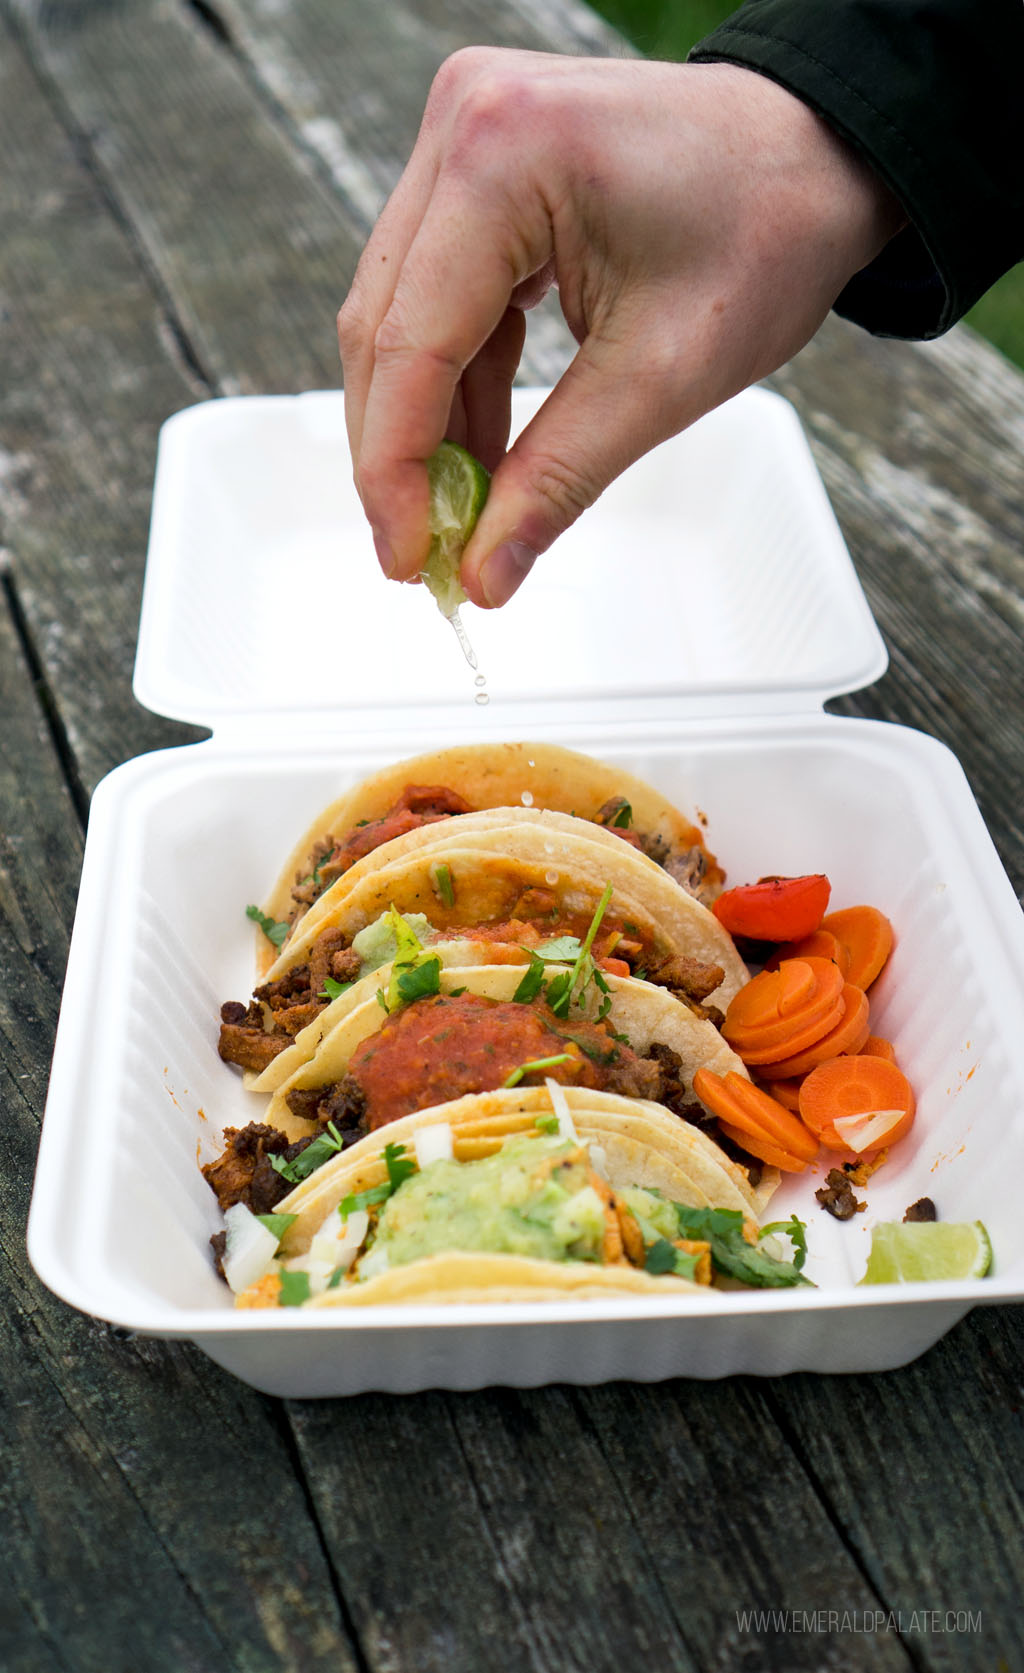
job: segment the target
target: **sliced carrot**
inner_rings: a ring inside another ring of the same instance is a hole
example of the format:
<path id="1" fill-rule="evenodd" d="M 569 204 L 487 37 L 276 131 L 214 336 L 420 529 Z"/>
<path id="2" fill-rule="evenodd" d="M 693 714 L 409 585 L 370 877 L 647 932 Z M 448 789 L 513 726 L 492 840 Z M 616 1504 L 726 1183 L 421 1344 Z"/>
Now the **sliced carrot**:
<path id="1" fill-rule="evenodd" d="M 632 975 L 632 970 L 627 960 L 609 956 L 598 961 L 600 968 L 606 973 L 621 977 L 628 977 Z"/>
<path id="2" fill-rule="evenodd" d="M 693 1087 L 698 1097 L 717 1117 L 751 1136 L 761 1137 L 792 1156 L 809 1161 L 818 1151 L 818 1142 L 801 1121 L 750 1081 L 735 1072 L 720 1076 L 702 1067 L 694 1074 Z"/>
<path id="3" fill-rule="evenodd" d="M 849 962 L 849 952 L 830 931 L 820 928 L 799 940 L 783 943 L 765 963 L 765 969 L 776 969 L 783 959 L 816 957 L 825 958 L 838 964 L 843 974 L 847 977 Z"/>
<path id="4" fill-rule="evenodd" d="M 802 1077 L 826 1060 L 846 1053 L 853 1054 L 860 1050 L 869 1033 L 869 1004 L 864 991 L 847 982 L 843 991 L 844 1014 L 838 1024 L 805 1049 L 783 1059 L 771 1061 L 772 1077 L 787 1078 Z"/>
<path id="5" fill-rule="evenodd" d="M 794 1079 L 771 1080 L 760 1079 L 758 1083 L 766 1093 L 792 1113 L 799 1114 L 799 1097 L 800 1079 Z"/>
<path id="6" fill-rule="evenodd" d="M 818 927 L 827 908 L 831 892 L 828 878 L 821 874 L 794 877 L 766 877 L 753 884 L 741 885 L 723 892 L 712 904 L 712 911 L 730 934 L 760 941 L 776 941 L 791 940 L 808 934 Z"/>
<path id="7" fill-rule="evenodd" d="M 801 1048 L 841 1019 L 843 979 L 838 966 L 827 959 L 785 960 L 776 971 L 763 971 L 740 989 L 729 1005 L 721 1033 L 746 1061 L 749 1052 L 751 1062 L 764 1061 L 774 1051 L 778 1054 Z"/>
<path id="8" fill-rule="evenodd" d="M 799 1173 L 805 1171 L 807 1165 L 805 1161 L 779 1149 L 763 1138 L 750 1135 L 720 1120 L 719 1124 L 723 1134 L 729 1138 L 738 1146 L 767 1164 L 786 1172 Z"/>
<path id="9" fill-rule="evenodd" d="M 909 1130 L 917 1104 L 909 1081 L 895 1065 L 878 1056 L 840 1056 L 819 1065 L 801 1083 L 800 1114 L 805 1125 L 833 1148 L 843 1148 L 867 1154 L 895 1142 Z"/>
<path id="10" fill-rule="evenodd" d="M 881 911 L 871 906 L 862 905 L 842 909 L 828 915 L 822 922 L 822 928 L 832 933 L 849 954 L 848 980 L 866 990 L 881 971 L 892 949 L 893 933 L 891 922 Z"/>
<path id="11" fill-rule="evenodd" d="M 889 1040 L 879 1036 L 870 1034 L 860 1049 L 860 1055 L 877 1057 L 895 1063 L 896 1059 L 895 1048 Z"/>

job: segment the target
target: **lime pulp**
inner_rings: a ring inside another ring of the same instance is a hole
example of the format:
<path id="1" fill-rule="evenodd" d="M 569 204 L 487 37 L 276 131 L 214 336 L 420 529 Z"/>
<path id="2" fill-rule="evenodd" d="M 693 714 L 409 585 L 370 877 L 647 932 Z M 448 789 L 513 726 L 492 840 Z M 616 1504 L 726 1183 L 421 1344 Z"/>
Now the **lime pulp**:
<path id="1" fill-rule="evenodd" d="M 986 1227 L 980 1222 L 888 1222 L 874 1226 L 867 1268 L 859 1284 L 928 1281 L 985 1277 L 992 1267 L 992 1248 Z"/>
<path id="2" fill-rule="evenodd" d="M 459 444 L 445 440 L 428 461 L 430 548 L 421 576 L 445 617 L 450 619 L 467 597 L 459 577 L 461 557 L 486 500 L 490 482 L 489 473 L 475 457 Z"/>

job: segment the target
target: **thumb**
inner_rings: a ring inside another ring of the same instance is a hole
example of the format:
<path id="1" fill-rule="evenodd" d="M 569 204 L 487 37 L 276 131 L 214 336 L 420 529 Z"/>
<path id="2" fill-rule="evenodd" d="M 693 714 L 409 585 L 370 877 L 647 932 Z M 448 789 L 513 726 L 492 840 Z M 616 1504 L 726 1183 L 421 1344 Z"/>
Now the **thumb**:
<path id="1" fill-rule="evenodd" d="M 658 398 L 656 382 L 636 374 L 643 360 L 636 342 L 603 348 L 588 338 L 555 388 L 495 471 L 488 499 L 462 560 L 461 579 L 472 602 L 491 609 L 507 602 L 528 574 L 536 557 L 552 544 L 626 467 L 680 426 Z"/>

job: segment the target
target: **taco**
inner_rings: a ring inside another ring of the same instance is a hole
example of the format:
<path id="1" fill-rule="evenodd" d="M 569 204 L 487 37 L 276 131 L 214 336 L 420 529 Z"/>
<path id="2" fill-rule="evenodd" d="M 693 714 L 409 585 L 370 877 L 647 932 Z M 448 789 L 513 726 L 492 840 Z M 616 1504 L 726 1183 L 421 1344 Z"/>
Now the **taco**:
<path id="1" fill-rule="evenodd" d="M 547 809 L 575 815 L 652 858 L 682 887 L 708 903 L 719 891 L 725 876 L 704 841 L 701 829 L 640 779 L 578 753 L 552 745 L 514 742 L 454 748 L 415 757 L 372 775 L 327 806 L 298 841 L 263 909 L 264 921 L 293 931 L 321 896 L 365 856 L 412 831 L 470 813 L 499 808 Z M 264 940 L 258 949 L 259 972 L 263 975 L 274 961 L 273 943 Z"/>
<path id="2" fill-rule="evenodd" d="M 265 1121 L 294 1138 L 318 1129 L 331 1119 L 340 1130 L 372 1131 L 420 1108 L 501 1087 L 513 1074 L 528 1083 L 550 1077 L 558 1083 L 611 1091 L 677 1108 L 698 1107 L 692 1087 L 693 1073 L 703 1065 L 717 1073 L 748 1073 L 713 1023 L 699 1018 L 665 990 L 634 979 L 601 974 L 581 983 L 569 965 L 537 960 L 541 968 L 506 965 L 438 966 L 428 957 L 410 973 L 420 980 L 403 1004 L 397 984 L 390 993 L 394 967 L 385 967 L 372 996 L 363 992 L 320 1041 L 311 1057 L 280 1084 L 270 1100 Z"/>
<path id="3" fill-rule="evenodd" d="M 714 1276 L 722 1272 L 756 1284 L 802 1283 L 797 1266 L 758 1249 L 757 1201 L 745 1178 L 710 1141 L 654 1104 L 550 1082 L 545 1086 L 473 1095 L 412 1114 L 388 1126 L 387 1135 L 371 1134 L 297 1183 L 273 1216 L 259 1221 L 241 1204 L 229 1210 L 220 1248 L 221 1268 L 242 1307 L 307 1305 L 325 1307 L 395 1303 L 500 1302 L 705 1293 Z"/>
<path id="4" fill-rule="evenodd" d="M 406 834 L 360 860 L 315 904 L 247 1004 L 234 1000 L 221 1008 L 221 1057 L 240 1066 L 260 1090 L 272 1089 L 285 1077 L 273 1059 L 284 1052 L 294 1064 L 296 1036 L 308 1043 L 324 1026 L 322 1015 L 341 992 L 367 977 L 394 948 L 393 925 L 399 920 L 414 926 L 421 943 L 437 950 L 441 963 L 526 963 L 540 949 L 561 942 L 583 943 L 600 906 L 600 929 L 592 947 L 595 962 L 664 986 L 702 1017 L 718 1021 L 749 974 L 731 938 L 708 909 L 674 883 L 660 867 L 601 828 L 560 813 L 519 808 L 465 816 Z M 480 943 L 479 952 L 445 953 L 447 943 Z"/>

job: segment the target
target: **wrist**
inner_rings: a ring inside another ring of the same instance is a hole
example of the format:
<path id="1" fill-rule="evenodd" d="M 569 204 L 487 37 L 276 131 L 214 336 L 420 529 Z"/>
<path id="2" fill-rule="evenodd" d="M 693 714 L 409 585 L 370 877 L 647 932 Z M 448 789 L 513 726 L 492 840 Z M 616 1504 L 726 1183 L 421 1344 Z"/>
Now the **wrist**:
<path id="1" fill-rule="evenodd" d="M 778 206 L 778 225 L 786 235 L 818 237 L 831 252 L 841 284 L 873 260 L 908 221 L 902 206 L 866 158 L 809 105 L 781 84 L 757 70 L 724 62 L 687 65 L 687 69 L 715 79 L 717 96 L 731 104 L 737 129 L 746 141 L 745 149 L 759 160 L 757 179 L 751 186 L 760 195 L 768 193 Z"/>

